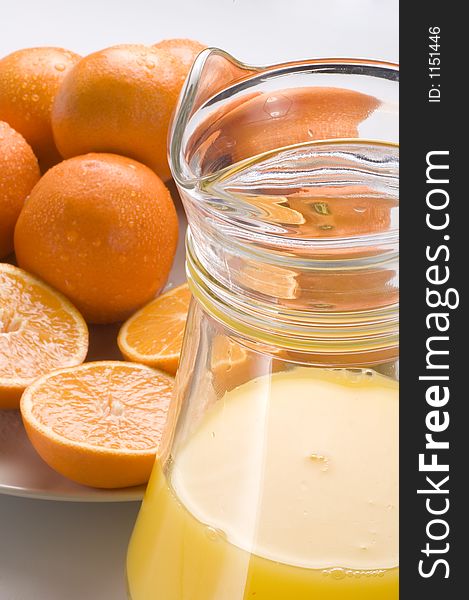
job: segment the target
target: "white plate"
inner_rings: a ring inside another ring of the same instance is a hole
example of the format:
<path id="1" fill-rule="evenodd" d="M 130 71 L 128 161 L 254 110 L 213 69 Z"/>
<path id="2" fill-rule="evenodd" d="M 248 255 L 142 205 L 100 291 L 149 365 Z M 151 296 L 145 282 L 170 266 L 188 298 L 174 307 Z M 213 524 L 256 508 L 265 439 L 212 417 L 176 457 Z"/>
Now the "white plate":
<path id="1" fill-rule="evenodd" d="M 146 486 L 108 490 L 86 487 L 75 483 L 63 477 L 50 468 L 37 454 L 29 442 L 18 411 L 0 410 L 0 494 L 4 494 L 43 499 L 88 502 L 113 502 L 141 500 Z M 122 359 L 116 341 L 119 325 L 90 327 L 90 349 L 87 360 Z M 167 287 L 178 285 L 185 280 L 184 263 L 184 240 L 186 221 L 178 199 L 177 202 L 180 224 L 180 231 L 178 249 Z"/>

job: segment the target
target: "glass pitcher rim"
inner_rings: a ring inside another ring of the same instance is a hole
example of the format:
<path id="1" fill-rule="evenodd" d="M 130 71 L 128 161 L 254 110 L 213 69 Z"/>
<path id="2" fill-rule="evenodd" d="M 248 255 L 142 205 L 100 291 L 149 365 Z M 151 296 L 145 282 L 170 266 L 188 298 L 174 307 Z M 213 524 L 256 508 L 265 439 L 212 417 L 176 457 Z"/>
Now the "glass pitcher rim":
<path id="1" fill-rule="evenodd" d="M 240 220 L 232 220 L 229 212 L 218 210 L 221 203 L 211 203 L 210 188 L 205 185 L 214 175 L 197 176 L 197 170 L 191 172 L 193 162 L 186 152 L 192 152 L 191 141 L 194 132 L 203 120 L 205 107 L 210 112 L 217 103 L 229 102 L 234 95 L 269 79 L 298 74 L 329 74 L 354 78 L 373 79 L 372 86 L 382 84 L 393 87 L 390 102 L 397 107 L 398 64 L 381 61 L 352 58 L 305 59 L 263 67 L 252 67 L 238 61 L 224 51 L 212 48 L 202 52 L 196 60 L 182 91 L 172 123 L 170 143 L 170 158 L 173 174 L 187 210 L 196 218 L 187 238 L 186 270 L 189 282 L 194 284 L 195 295 L 209 314 L 248 338 L 263 339 L 271 330 L 275 319 L 276 333 L 268 339 L 275 346 L 310 349 L 313 342 L 318 351 L 330 342 L 339 330 L 349 346 L 384 347 L 397 347 L 398 305 L 395 300 L 374 310 L 345 309 L 312 305 L 302 312 L 300 307 L 287 305 L 280 311 L 273 298 L 252 286 L 236 284 L 235 278 L 223 274 L 227 267 L 226 256 L 246 257 L 247 261 L 276 268 L 290 265 L 301 272 L 340 268 L 365 271 L 371 266 L 376 267 L 376 261 L 398 263 L 398 230 L 348 237 L 297 239 L 288 235 L 278 236 L 269 231 L 260 231 Z M 311 140 L 306 143 L 314 147 L 361 143 L 398 148 L 397 135 L 382 139 L 346 138 Z M 317 260 L 289 250 L 312 244 L 321 251 Z M 205 65 L 211 56 L 222 57 L 220 65 L 224 79 Z M 225 251 L 222 258 L 216 258 L 212 248 L 222 240 Z M 353 252 L 341 261 L 335 251 L 351 248 Z M 277 150 L 268 150 L 246 160 L 257 160 Z M 377 259 L 367 251 L 369 246 L 377 251 Z M 282 151 L 298 147 L 301 143 L 282 147 Z M 207 87 L 200 84 L 205 81 L 204 70 L 208 74 Z M 224 171 L 220 167 L 214 180 Z M 207 227 L 210 240 L 207 244 Z M 244 162 L 236 160 L 238 166 Z"/>
<path id="2" fill-rule="evenodd" d="M 399 81 L 399 64 L 394 62 L 368 58 L 340 57 L 315 58 L 301 59 L 267 65 L 253 65 L 239 60 L 229 53 L 217 47 L 209 47 L 199 53 L 194 62 L 182 89 L 173 116 L 169 131 L 168 150 L 168 159 L 173 177 L 176 183 L 185 189 L 193 189 L 203 178 L 194 174 L 184 155 L 183 148 L 183 134 L 190 119 L 200 107 L 195 108 L 195 102 L 201 76 L 207 61 L 212 56 L 220 56 L 239 69 L 246 72 L 246 76 L 236 79 L 207 98 L 202 104 L 206 104 L 221 93 L 225 93 L 262 74 L 272 77 L 281 74 L 286 74 L 292 69 L 311 66 L 317 68 L 323 66 L 354 66 L 358 68 L 373 68 L 383 73 L 387 71 L 393 76 L 384 78 L 393 81 Z M 368 143 L 393 147 L 398 147 L 397 143 L 376 139 L 338 138 L 311 141 L 307 143 L 314 145 L 349 143 Z"/>

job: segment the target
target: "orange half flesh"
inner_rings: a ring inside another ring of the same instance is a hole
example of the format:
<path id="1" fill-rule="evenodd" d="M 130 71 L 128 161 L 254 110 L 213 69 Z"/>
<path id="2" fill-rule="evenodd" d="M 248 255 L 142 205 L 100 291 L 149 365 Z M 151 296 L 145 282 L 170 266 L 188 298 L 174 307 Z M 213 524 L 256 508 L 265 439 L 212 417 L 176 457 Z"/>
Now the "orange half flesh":
<path id="1" fill-rule="evenodd" d="M 163 294 L 144 307 L 124 323 L 119 333 L 118 340 L 119 348 L 126 359 L 133 362 L 138 362 L 164 371 L 174 375 L 178 367 L 184 332 L 191 295 L 188 285 L 184 284 Z"/>
<path id="2" fill-rule="evenodd" d="M 75 307 L 61 294 L 23 270 L 9 264 L 0 264 L 0 408 L 17 408 L 22 392 L 36 378 L 54 369 L 81 364 L 85 359 L 88 349 L 88 330 L 85 322 Z"/>
<path id="3" fill-rule="evenodd" d="M 89 362 L 78 367 L 59 370 L 39 378 L 23 394 L 20 407 L 25 428 L 32 444 L 48 465 L 63 475 L 81 484 L 105 488 L 127 487 L 144 483 L 148 480 L 166 423 L 168 410 L 173 390 L 173 378 L 143 365 L 132 364 L 118 361 Z"/>

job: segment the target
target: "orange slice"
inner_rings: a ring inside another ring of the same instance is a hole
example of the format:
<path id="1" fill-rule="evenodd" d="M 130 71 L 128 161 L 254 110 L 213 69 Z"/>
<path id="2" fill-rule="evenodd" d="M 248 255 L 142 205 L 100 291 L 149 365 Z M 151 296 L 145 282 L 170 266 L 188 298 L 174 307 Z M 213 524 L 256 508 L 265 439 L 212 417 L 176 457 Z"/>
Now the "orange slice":
<path id="1" fill-rule="evenodd" d="M 89 362 L 77 367 L 55 371 L 36 380 L 23 394 L 20 407 L 24 424 L 31 443 L 46 463 L 61 474 L 79 483 L 90 486 L 106 488 L 126 487 L 141 484 L 148 480 L 165 426 L 173 388 L 173 378 L 146 366 L 116 361 Z"/>
<path id="2" fill-rule="evenodd" d="M 88 348 L 88 332 L 86 324 L 78 311 L 65 297 L 25 271 L 9 264 L 0 264 L 0 408 L 17 408 L 22 392 L 37 377 L 57 368 L 79 365 L 84 361 Z"/>
<path id="3" fill-rule="evenodd" d="M 123 324 L 118 336 L 118 345 L 123 355 L 127 360 L 144 364 L 164 371 L 174 375 L 178 368 L 185 326 L 191 295 L 188 285 L 184 284 L 163 294 L 141 309 Z"/>

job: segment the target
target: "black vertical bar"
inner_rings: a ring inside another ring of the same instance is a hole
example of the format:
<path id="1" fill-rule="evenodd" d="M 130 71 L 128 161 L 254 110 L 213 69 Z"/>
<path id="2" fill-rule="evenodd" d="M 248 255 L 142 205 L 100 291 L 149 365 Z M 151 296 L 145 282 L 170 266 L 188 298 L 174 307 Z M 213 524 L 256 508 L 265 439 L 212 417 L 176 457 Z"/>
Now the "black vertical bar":
<path id="1" fill-rule="evenodd" d="M 465 180 L 469 167 L 463 164 L 468 126 L 466 39 L 469 35 L 460 4 L 428 0 L 422 3 L 401 3 L 400 39 L 401 51 L 401 148 L 400 153 L 401 229 L 401 439 L 400 443 L 401 469 L 400 599 L 458 600 L 469 596 L 464 584 L 467 559 L 468 501 L 465 489 L 469 474 L 469 453 L 466 442 L 469 437 L 466 415 L 469 398 L 465 371 L 469 372 L 468 353 L 466 339 L 469 333 L 469 315 L 466 310 L 467 282 L 469 275 L 469 194 Z"/>

